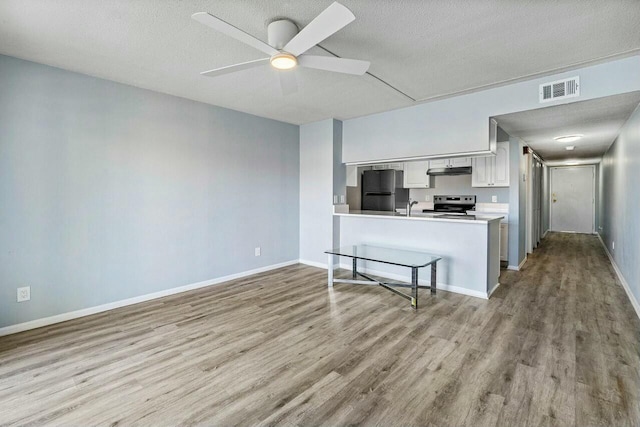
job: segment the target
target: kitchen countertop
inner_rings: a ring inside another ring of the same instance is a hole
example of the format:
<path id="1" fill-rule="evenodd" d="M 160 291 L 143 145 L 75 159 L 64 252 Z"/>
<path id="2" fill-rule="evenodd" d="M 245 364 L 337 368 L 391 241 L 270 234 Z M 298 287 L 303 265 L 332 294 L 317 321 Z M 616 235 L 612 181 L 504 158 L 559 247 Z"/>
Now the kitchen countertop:
<path id="1" fill-rule="evenodd" d="M 460 219 L 456 218 L 442 218 L 437 216 L 444 214 L 442 213 L 428 213 L 414 212 L 410 217 L 396 212 L 382 211 L 371 211 L 351 210 L 347 213 L 341 213 L 337 212 L 333 214 L 337 216 L 376 218 L 380 218 L 400 220 L 421 221 L 448 222 L 462 223 L 485 224 L 495 221 L 500 221 L 503 217 L 502 215 L 482 214 L 478 214 L 473 218 L 462 215 L 459 216 Z"/>

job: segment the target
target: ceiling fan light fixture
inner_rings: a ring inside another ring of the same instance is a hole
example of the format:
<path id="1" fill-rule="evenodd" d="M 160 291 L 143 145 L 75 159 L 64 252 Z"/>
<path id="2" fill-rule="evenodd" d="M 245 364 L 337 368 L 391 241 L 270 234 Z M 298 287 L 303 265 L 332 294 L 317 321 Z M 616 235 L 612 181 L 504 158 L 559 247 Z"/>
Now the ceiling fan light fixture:
<path id="1" fill-rule="evenodd" d="M 573 135 L 568 135 L 555 137 L 554 140 L 555 140 L 562 143 L 570 143 L 578 140 L 582 138 L 584 136 L 581 134 L 575 134 Z"/>
<path id="2" fill-rule="evenodd" d="M 275 55 L 271 57 L 270 62 L 271 66 L 279 70 L 288 70 L 296 67 L 298 62 L 296 57 L 294 55 L 284 52 Z"/>

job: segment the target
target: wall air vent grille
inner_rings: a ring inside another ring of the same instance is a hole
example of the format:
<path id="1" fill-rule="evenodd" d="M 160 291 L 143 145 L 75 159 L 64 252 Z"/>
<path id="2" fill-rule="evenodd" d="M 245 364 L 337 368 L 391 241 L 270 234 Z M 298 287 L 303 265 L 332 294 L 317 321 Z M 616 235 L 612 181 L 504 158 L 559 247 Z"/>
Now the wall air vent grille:
<path id="1" fill-rule="evenodd" d="M 577 97 L 580 95 L 579 77 L 577 76 L 572 78 L 541 84 L 539 87 L 539 102 L 543 103 L 566 98 Z"/>

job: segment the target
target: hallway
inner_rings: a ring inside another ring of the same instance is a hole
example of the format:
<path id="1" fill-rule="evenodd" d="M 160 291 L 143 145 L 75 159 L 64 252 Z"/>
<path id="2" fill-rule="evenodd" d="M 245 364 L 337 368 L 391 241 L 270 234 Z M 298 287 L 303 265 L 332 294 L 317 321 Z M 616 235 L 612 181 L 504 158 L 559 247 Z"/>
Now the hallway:
<path id="1" fill-rule="evenodd" d="M 585 426 L 640 426 L 640 324 L 596 236 L 550 233 L 521 272 L 503 271 L 502 284 L 489 301 L 441 291 L 433 298 L 425 291 L 419 311 L 413 312 L 403 300 L 378 287 L 337 285 L 331 291 L 326 288 L 326 269 L 297 265 L 14 335 L 0 337 L 0 425 L 46 424 L 65 425 L 121 424 L 126 425 L 310 425 L 520 426 L 531 425 Z"/>
<path id="2" fill-rule="evenodd" d="M 567 411 L 575 404 L 575 424 L 579 426 L 602 425 L 640 425 L 640 322 L 622 286 L 617 282 L 615 273 L 597 236 L 585 234 L 549 233 L 541 245 L 530 257 L 522 272 L 504 272 L 501 278 L 502 285 L 494 296 L 503 299 L 501 311 L 510 313 L 515 324 L 527 330 L 518 364 L 532 375 L 522 375 L 525 383 L 513 388 L 524 386 L 523 392 L 531 391 L 530 381 L 539 382 L 549 378 L 541 378 L 539 374 L 549 375 L 567 394 Z M 528 411 L 525 398 L 521 412 Z"/>

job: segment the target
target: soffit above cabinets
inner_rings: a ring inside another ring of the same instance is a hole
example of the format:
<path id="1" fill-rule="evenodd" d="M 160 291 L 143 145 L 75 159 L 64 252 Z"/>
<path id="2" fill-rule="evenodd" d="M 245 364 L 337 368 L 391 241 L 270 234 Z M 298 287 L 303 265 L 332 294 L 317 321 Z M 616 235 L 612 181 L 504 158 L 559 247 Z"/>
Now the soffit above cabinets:
<path id="1" fill-rule="evenodd" d="M 132 1 L 64 0 L 52 2 L 29 0 L 3 0 L 0 5 L 0 53 L 115 81 L 296 124 L 308 123 L 328 118 L 347 119 L 408 106 L 421 101 L 484 88 L 599 61 L 640 52 L 640 3 L 636 0 L 572 0 L 559 2 L 477 1 L 459 0 L 436 2 L 417 0 L 372 1 L 366 0 L 340 0 L 356 15 L 356 20 L 323 42 L 308 53 L 371 60 L 370 75 L 354 76 L 307 69 L 296 69 L 299 91 L 286 97 L 281 94 L 276 72 L 268 68 L 249 70 L 216 78 L 202 77 L 200 71 L 264 57 L 260 52 L 193 21 L 190 15 L 201 10 L 214 14 L 262 40 L 267 40 L 267 25 L 275 18 L 287 17 L 302 28 L 330 4 L 332 0 L 216 1 Z"/>

